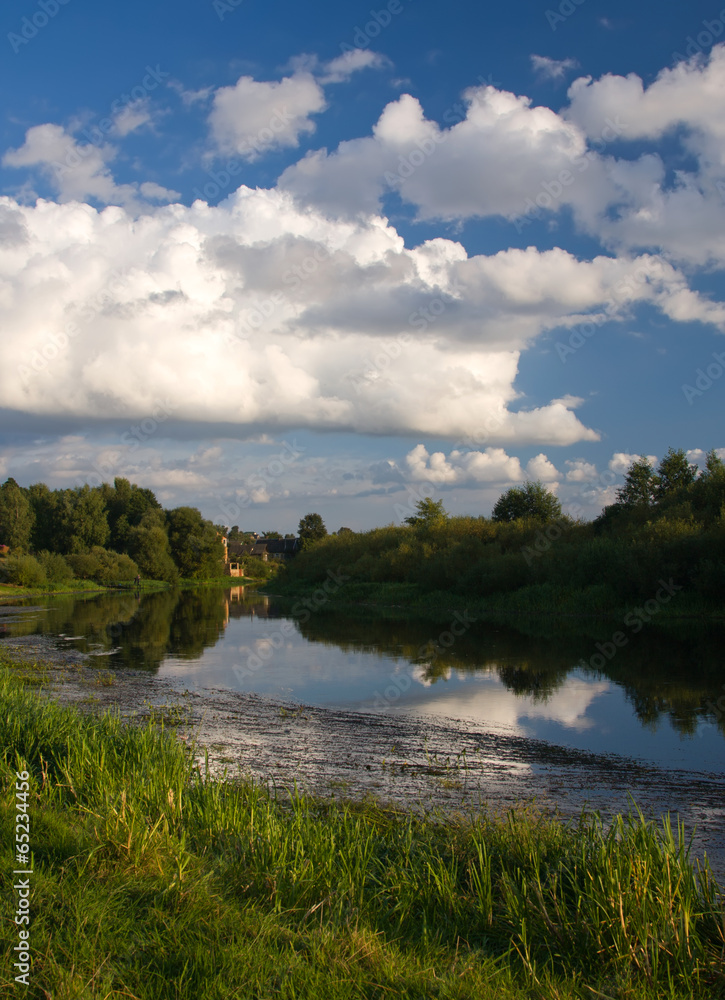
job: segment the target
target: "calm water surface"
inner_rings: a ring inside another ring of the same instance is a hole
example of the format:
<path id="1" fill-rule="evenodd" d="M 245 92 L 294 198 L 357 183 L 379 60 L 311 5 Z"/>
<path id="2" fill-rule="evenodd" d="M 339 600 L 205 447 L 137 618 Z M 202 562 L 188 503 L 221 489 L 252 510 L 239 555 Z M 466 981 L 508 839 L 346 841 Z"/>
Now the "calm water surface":
<path id="1" fill-rule="evenodd" d="M 285 701 L 368 712 L 410 713 L 440 717 L 595 752 L 617 753 L 670 767 L 722 773 L 725 769 L 725 632 L 685 623 L 676 630 L 627 633 L 627 643 L 607 659 L 598 647 L 611 654 L 610 636 L 623 626 L 614 621 L 589 625 L 590 635 L 541 619 L 516 624 L 471 623 L 463 607 L 448 625 L 357 618 L 338 614 L 292 615 L 291 605 L 238 588 L 136 595 L 130 593 L 50 599 L 40 604 L 0 608 L 0 624 L 8 635 L 44 634 L 97 658 L 98 665 L 109 669 L 142 668 L 190 689 L 227 688 Z"/>

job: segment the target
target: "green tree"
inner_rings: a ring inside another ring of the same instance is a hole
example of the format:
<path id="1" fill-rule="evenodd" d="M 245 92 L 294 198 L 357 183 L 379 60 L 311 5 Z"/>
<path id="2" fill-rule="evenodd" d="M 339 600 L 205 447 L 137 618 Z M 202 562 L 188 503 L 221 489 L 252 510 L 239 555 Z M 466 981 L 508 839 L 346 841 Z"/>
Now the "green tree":
<path id="1" fill-rule="evenodd" d="M 130 528 L 128 542 L 129 553 L 137 564 L 139 571 L 146 579 L 161 580 L 174 583 L 178 578 L 178 570 L 172 556 L 164 514 L 161 510 L 148 509 L 138 526 Z"/>
<path id="2" fill-rule="evenodd" d="M 526 481 L 522 487 L 512 487 L 499 497 L 492 511 L 492 520 L 499 522 L 511 522 L 523 518 L 545 521 L 555 520 L 562 516 L 561 504 L 557 497 L 552 493 L 539 481 Z"/>
<path id="3" fill-rule="evenodd" d="M 689 464 L 685 452 L 681 449 L 676 450 L 669 448 L 666 454 L 660 462 L 654 480 L 654 489 L 655 499 L 658 501 L 680 489 L 686 488 L 695 481 L 697 474 L 697 465 Z"/>
<path id="4" fill-rule="evenodd" d="M 263 538 L 273 540 L 278 540 L 283 538 L 282 534 L 276 531 L 265 531 Z"/>
<path id="5" fill-rule="evenodd" d="M 91 488 L 87 484 L 79 488 L 56 491 L 54 535 L 54 544 L 48 547 L 63 554 L 74 554 L 86 552 L 95 546 L 105 547 L 109 537 L 109 529 L 104 498 L 101 488 Z"/>
<path id="6" fill-rule="evenodd" d="M 306 544 L 313 542 L 318 541 L 327 536 L 327 530 L 320 514 L 314 513 L 308 513 L 299 521 L 298 531 L 300 539 Z"/>
<path id="7" fill-rule="evenodd" d="M 35 519 L 34 513 L 28 491 L 20 487 L 12 477 L 0 486 L 0 543 L 8 545 L 13 550 L 25 550 L 29 548 Z"/>
<path id="8" fill-rule="evenodd" d="M 36 551 L 43 551 L 58 552 L 61 535 L 59 520 L 59 491 L 51 491 L 45 483 L 35 483 L 28 488 L 28 494 L 34 513 L 34 525 L 31 538 L 32 548 Z"/>
<path id="9" fill-rule="evenodd" d="M 115 477 L 113 487 L 105 484 L 100 488 L 106 505 L 110 534 L 110 546 L 117 551 L 128 551 L 131 529 L 138 526 L 148 510 L 161 510 L 161 506 L 152 491 L 142 488 L 122 477 Z"/>
<path id="10" fill-rule="evenodd" d="M 645 456 L 641 456 L 630 467 L 625 476 L 624 485 L 617 490 L 617 503 L 625 508 L 650 507 L 656 499 L 657 479 L 653 467 Z"/>
<path id="11" fill-rule="evenodd" d="M 446 523 L 449 517 L 443 506 L 443 500 L 435 501 L 431 497 L 426 497 L 416 503 L 416 514 L 410 516 L 404 519 L 406 524 L 416 527 L 424 527 L 428 528 L 441 525 Z"/>
<path id="12" fill-rule="evenodd" d="M 706 468 L 703 475 L 707 477 L 720 478 L 725 476 L 725 462 L 720 458 L 715 450 L 711 449 L 707 454 L 706 459 Z"/>
<path id="13" fill-rule="evenodd" d="M 223 575 L 223 547 L 221 539 L 211 521 L 203 519 L 198 509 L 184 506 L 167 512 L 166 518 L 171 555 L 182 576 L 189 578 L 206 578 Z"/>

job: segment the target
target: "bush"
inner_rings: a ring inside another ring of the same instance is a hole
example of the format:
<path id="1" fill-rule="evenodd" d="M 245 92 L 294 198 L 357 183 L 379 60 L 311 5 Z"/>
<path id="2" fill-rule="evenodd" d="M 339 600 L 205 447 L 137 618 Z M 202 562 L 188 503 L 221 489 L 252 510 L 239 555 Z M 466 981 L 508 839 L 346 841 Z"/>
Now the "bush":
<path id="1" fill-rule="evenodd" d="M 60 584 L 66 583 L 74 578 L 73 570 L 64 557 L 61 554 L 43 551 L 38 554 L 37 559 L 43 570 L 49 583 Z"/>
<path id="2" fill-rule="evenodd" d="M 277 561 L 271 562 L 265 562 L 261 559 L 253 556 L 242 558 L 241 563 L 243 571 L 245 577 L 262 580 L 270 579 L 278 570 L 281 564 Z"/>
<path id="3" fill-rule="evenodd" d="M 2 574 L 6 582 L 25 587 L 40 587 L 46 585 L 47 579 L 43 567 L 34 556 L 27 555 L 9 555 L 2 564 Z"/>
<path id="4" fill-rule="evenodd" d="M 76 576 L 81 579 L 89 579 L 103 585 L 110 585 L 117 582 L 131 582 L 138 573 L 138 568 L 135 562 L 127 555 L 109 551 L 99 546 L 94 546 L 89 553 L 73 554 L 66 558 Z"/>

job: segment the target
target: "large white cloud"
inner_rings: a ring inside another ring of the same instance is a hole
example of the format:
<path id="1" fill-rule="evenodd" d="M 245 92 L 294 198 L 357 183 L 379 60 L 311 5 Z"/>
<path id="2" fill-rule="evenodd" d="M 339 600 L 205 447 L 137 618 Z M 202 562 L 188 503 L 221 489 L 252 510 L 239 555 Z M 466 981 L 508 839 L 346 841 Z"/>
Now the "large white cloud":
<path id="1" fill-rule="evenodd" d="M 419 101 L 406 93 L 386 106 L 370 137 L 343 142 L 335 152 L 316 151 L 286 170 L 279 183 L 303 200 L 350 213 L 371 210 L 386 189 L 397 191 L 403 199 L 417 206 L 419 218 L 455 219 L 499 214 L 512 219 L 526 212 L 526 197 L 535 197 L 549 178 L 555 178 L 587 152 L 586 139 L 581 129 L 545 107 L 531 107 L 530 100 L 489 86 L 467 89 L 463 101 L 444 112 L 444 126 L 426 119 Z M 345 176 L 353 181 L 341 192 L 340 179 Z"/>
<path id="2" fill-rule="evenodd" d="M 718 148 L 717 158 L 721 159 L 725 140 L 725 108 L 722 97 L 725 80 L 725 44 L 713 46 L 709 59 L 696 58 L 662 70 L 649 86 L 645 87 L 640 77 L 633 73 L 625 77 L 608 74 L 595 81 L 590 77 L 582 77 L 572 83 L 568 92 L 570 102 L 566 117 L 576 123 L 590 136 L 599 135 L 609 119 L 621 118 L 625 122 L 624 137 L 628 139 L 642 138 L 655 139 L 680 125 L 692 132 L 700 132 L 700 138 L 695 140 L 699 145 L 705 137 L 713 149 Z"/>
<path id="3" fill-rule="evenodd" d="M 673 180 L 668 183 L 666 165 L 657 150 L 642 155 L 637 161 L 610 159 L 607 169 L 612 186 L 609 211 L 593 210 L 580 201 L 578 208 L 581 219 L 609 245 L 633 248 L 662 247 L 675 258 L 698 264 L 725 265 L 725 103 L 722 98 L 725 87 L 725 45 L 715 45 L 708 59 L 698 57 L 661 72 L 647 88 L 635 73 L 624 77 L 608 74 L 596 81 L 586 77 L 576 80 L 569 89 L 570 104 L 563 114 L 590 137 L 599 136 L 613 118 L 622 123 L 621 140 L 657 141 L 668 135 L 679 140 L 696 165 L 695 169 L 676 169 Z"/>
<path id="4" fill-rule="evenodd" d="M 558 112 L 532 104 L 529 98 L 487 86 L 468 88 L 461 101 L 442 114 L 440 123 L 427 119 L 419 101 L 407 93 L 385 107 L 370 136 L 344 141 L 335 150 L 313 150 L 283 173 L 278 183 L 304 203 L 347 216 L 378 211 L 386 192 L 393 191 L 416 208 L 418 219 L 456 220 L 499 215 L 514 222 L 520 233 L 531 221 L 570 206 L 578 226 L 601 240 L 605 246 L 633 250 L 662 247 L 672 258 L 700 264 L 725 264 L 725 104 L 721 96 L 725 87 L 725 45 L 714 46 L 709 59 L 695 59 L 663 71 L 648 88 L 637 75 L 577 79 L 569 89 L 569 104 Z M 668 178 L 661 145 L 664 138 L 682 143 L 684 152 L 698 163 L 695 171 L 680 169 Z M 651 149 L 632 160 L 621 154 L 629 139 L 650 143 Z"/>
<path id="5" fill-rule="evenodd" d="M 614 319 L 638 301 L 650 302 L 671 316 L 725 323 L 725 314 L 690 291 L 678 271 L 654 258 L 580 261 L 564 251 L 509 250 L 490 257 L 468 257 L 460 244 L 439 238 L 408 251 L 394 228 L 378 217 L 348 223 L 300 208 L 283 192 L 242 188 L 222 205 L 165 206 L 135 220 L 119 207 L 99 212 L 84 204 L 21 206 L 6 198 L 0 201 L 0 222 L 7 234 L 0 257 L 0 321 L 5 332 L 0 349 L 0 387 L 5 407 L 28 413 L 98 418 L 144 416 L 162 403 L 179 419 L 257 426 L 349 429 L 364 433 L 419 433 L 473 438 L 486 444 L 521 442 L 565 444 L 598 438 L 573 412 L 577 401 L 566 399 L 528 410 L 514 388 L 520 353 L 542 331 L 589 316 Z"/>

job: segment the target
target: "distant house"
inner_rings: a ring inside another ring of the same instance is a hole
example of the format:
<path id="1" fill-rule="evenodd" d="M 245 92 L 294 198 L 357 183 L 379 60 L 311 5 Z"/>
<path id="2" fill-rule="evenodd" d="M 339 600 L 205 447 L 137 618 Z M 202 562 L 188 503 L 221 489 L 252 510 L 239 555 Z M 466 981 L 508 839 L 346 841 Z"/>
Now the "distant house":
<path id="1" fill-rule="evenodd" d="M 266 562 L 272 559 L 285 561 L 294 557 L 300 549 L 300 540 L 296 538 L 274 539 L 262 539 L 252 542 L 229 542 L 225 540 L 225 550 L 227 554 L 227 561 L 234 560 L 235 565 L 244 557 L 254 557 Z"/>
<path id="2" fill-rule="evenodd" d="M 293 558 L 300 550 L 301 546 L 301 540 L 297 538 L 286 538 L 282 539 L 274 539 L 264 542 L 267 548 L 267 552 L 272 558 L 286 560 Z"/>
<path id="3" fill-rule="evenodd" d="M 238 561 L 233 561 L 229 550 L 230 546 L 236 543 L 229 543 L 226 537 L 222 537 L 222 543 L 224 547 L 224 575 L 232 577 L 239 577 L 243 576 L 243 571 L 241 566 Z"/>

